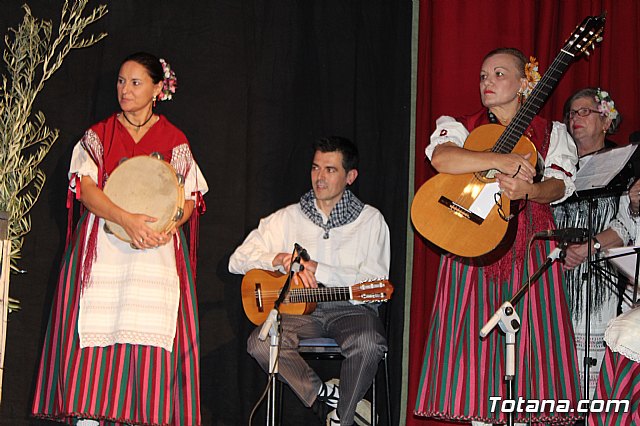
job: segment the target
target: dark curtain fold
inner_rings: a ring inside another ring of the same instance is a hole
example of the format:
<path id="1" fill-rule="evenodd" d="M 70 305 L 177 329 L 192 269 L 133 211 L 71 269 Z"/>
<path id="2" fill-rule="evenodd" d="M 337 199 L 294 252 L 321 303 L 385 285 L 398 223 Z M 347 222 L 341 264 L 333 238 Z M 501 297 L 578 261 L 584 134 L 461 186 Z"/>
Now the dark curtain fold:
<path id="1" fill-rule="evenodd" d="M 109 3 L 109 15 L 87 30 L 91 32 L 107 31 L 110 35 L 96 46 L 72 52 L 56 75 L 48 83 L 36 106 L 46 114 L 47 124 L 60 129 L 60 138 L 43 164 L 48 178 L 45 190 L 32 214 L 33 230 L 26 238 L 21 266 L 29 273 L 12 277 L 11 295 L 22 301 L 23 311 L 10 315 L 0 425 L 46 424 L 28 419 L 36 371 L 63 248 L 66 220 L 66 175 L 72 148 L 88 126 L 117 110 L 115 82 L 120 60 L 129 53 L 144 49 L 168 60 L 178 77 L 178 90 L 174 101 L 159 106 L 158 110 L 185 132 L 211 189 L 205 197 L 207 210 L 200 223 L 198 286 L 202 357 L 202 409 L 204 425 L 246 425 L 252 407 L 266 383 L 266 376 L 246 352 L 246 338 L 252 327 L 242 312 L 239 286 L 242 279 L 227 272 L 228 257 L 260 218 L 297 199 L 310 188 L 311 142 L 319 136 L 338 134 L 356 140 L 361 152 L 360 174 L 353 191 L 364 201 L 382 210 L 392 234 L 392 268 L 390 278 L 396 287 L 394 299 L 388 306 L 392 399 L 394 422 L 399 421 L 406 230 L 409 135 L 411 2 L 327 1 L 224 1 L 117 0 Z M 298 425 L 316 420 L 289 392 L 285 392 L 285 425 Z M 22 21 L 21 2 L 3 0 L 0 32 Z M 34 0 L 29 2 L 33 15 L 57 21 L 62 3 Z M 260 408 L 254 424 L 264 424 L 264 406 Z M 337 378 L 337 364 L 325 371 Z"/>
<path id="2" fill-rule="evenodd" d="M 475 2 L 460 0 L 422 0 L 420 4 L 416 120 L 416 162 L 415 179 L 416 191 L 434 172 L 423 154 L 438 116 L 472 113 L 481 107 L 478 85 L 480 64 L 484 55 L 494 48 L 508 46 L 520 48 L 524 53 L 538 58 L 542 74 L 559 52 L 565 40 L 584 17 L 607 11 L 604 39 L 587 59 L 581 57 L 571 65 L 541 112 L 542 116 L 561 121 L 563 103 L 574 91 L 587 86 L 599 86 L 609 91 L 623 117 L 623 122 L 617 134 L 611 138 L 619 144 L 627 144 L 629 134 L 640 128 L 640 82 L 638 71 L 640 64 L 640 3 L 633 0 L 575 1 L 532 0 L 513 2 L 490 0 Z M 414 417 L 413 413 L 435 287 L 439 255 L 425 240 L 416 234 L 415 242 L 409 351 L 409 385 L 407 407 L 407 425 L 433 425 L 445 423 Z"/>

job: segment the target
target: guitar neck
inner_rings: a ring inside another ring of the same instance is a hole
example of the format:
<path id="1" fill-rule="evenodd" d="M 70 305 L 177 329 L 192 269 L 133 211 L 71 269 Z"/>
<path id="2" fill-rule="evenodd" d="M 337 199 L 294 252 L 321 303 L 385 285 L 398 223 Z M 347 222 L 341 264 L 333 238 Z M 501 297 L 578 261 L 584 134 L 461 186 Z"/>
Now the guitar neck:
<path id="1" fill-rule="evenodd" d="M 509 124 L 492 149 L 493 152 L 504 153 L 510 153 L 526 130 L 535 116 L 540 110 L 544 104 L 573 59 L 573 55 L 563 50 L 561 50 L 527 99 L 523 106 L 519 109 L 511 123 Z"/>
<path id="2" fill-rule="evenodd" d="M 288 303 L 310 303 L 325 302 L 344 301 L 351 300 L 351 296 L 350 287 L 322 287 L 320 288 L 311 288 L 291 289 L 287 297 Z"/>

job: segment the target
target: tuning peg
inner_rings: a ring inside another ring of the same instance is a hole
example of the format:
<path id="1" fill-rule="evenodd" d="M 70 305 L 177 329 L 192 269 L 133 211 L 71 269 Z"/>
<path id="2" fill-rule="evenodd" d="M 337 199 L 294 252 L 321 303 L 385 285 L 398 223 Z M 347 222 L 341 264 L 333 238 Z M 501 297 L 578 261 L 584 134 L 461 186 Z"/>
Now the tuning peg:
<path id="1" fill-rule="evenodd" d="M 604 37 L 598 37 L 596 40 L 597 44 L 598 43 L 602 42 L 603 38 Z"/>
<path id="2" fill-rule="evenodd" d="M 586 50 L 584 52 L 586 56 L 590 56 L 590 51 Z"/>

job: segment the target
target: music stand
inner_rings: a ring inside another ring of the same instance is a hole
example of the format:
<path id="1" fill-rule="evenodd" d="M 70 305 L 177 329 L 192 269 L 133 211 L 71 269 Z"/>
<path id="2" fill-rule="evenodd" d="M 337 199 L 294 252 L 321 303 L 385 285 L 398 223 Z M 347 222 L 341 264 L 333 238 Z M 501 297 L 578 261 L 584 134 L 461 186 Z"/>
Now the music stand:
<path id="1" fill-rule="evenodd" d="M 634 288 L 632 298 L 628 302 L 632 308 L 638 300 L 638 291 L 640 272 L 640 246 L 626 246 L 607 250 L 607 256 L 602 257 L 593 262 L 600 262 L 609 261 L 629 279 L 633 281 Z M 625 291 L 622 291 L 622 299 L 628 296 Z M 629 258 L 634 255 L 633 259 Z"/>
<path id="2" fill-rule="evenodd" d="M 599 259 L 592 259 L 593 255 L 590 242 L 595 235 L 593 227 L 593 216 L 596 199 L 620 195 L 627 190 L 629 185 L 635 177 L 640 175 L 640 152 L 637 148 L 638 144 L 632 144 L 622 147 L 602 150 L 592 154 L 578 172 L 575 180 L 576 190 L 574 194 L 568 201 L 572 202 L 586 201 L 588 205 L 588 219 L 589 243 L 587 247 L 587 267 L 585 289 L 585 352 L 583 360 L 584 369 L 583 386 L 585 398 L 589 399 L 589 381 L 590 367 L 596 365 L 597 360 L 590 357 L 590 328 L 592 291 L 591 286 L 593 274 L 593 264 Z"/>

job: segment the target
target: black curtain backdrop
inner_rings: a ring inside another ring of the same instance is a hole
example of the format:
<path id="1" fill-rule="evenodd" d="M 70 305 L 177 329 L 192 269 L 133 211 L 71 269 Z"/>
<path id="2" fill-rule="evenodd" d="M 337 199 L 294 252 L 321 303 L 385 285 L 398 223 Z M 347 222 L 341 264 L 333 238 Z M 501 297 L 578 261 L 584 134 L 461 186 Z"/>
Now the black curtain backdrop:
<path id="1" fill-rule="evenodd" d="M 66 229 L 66 174 L 72 148 L 88 126 L 117 110 L 115 81 L 121 58 L 141 49 L 167 59 L 178 75 L 178 90 L 175 99 L 157 108 L 188 135 L 194 153 L 211 187 L 205 198 L 207 211 L 201 220 L 198 281 L 201 346 L 202 413 L 204 425 L 246 425 L 249 413 L 266 383 L 266 376 L 246 353 L 245 343 L 252 326 L 242 313 L 239 288 L 241 277 L 227 273 L 228 256 L 262 217 L 297 199 L 310 187 L 311 142 L 318 136 L 335 134 L 355 139 L 361 151 L 361 172 L 354 189 L 362 200 L 379 208 L 387 219 L 392 235 L 391 279 L 396 287 L 393 301 L 388 306 L 393 424 L 399 423 L 401 371 L 409 141 L 411 1 L 278 0 L 174 1 L 121 0 L 108 2 L 109 14 L 88 29 L 88 33 L 109 32 L 108 37 L 93 47 L 72 52 L 38 98 L 36 107 L 45 113 L 48 125 L 59 129 L 61 135 L 42 166 L 47 176 L 47 184 L 31 216 L 33 229 L 26 238 L 20 267 L 28 272 L 11 276 L 11 295 L 22 302 L 22 311 L 9 316 L 0 425 L 48 424 L 29 417 L 39 357 L 62 254 Z M 289 392 L 285 392 L 286 425 L 315 424 L 312 416 Z M 1 0 L 0 33 L 22 22 L 22 0 Z M 56 26 L 62 1 L 29 0 L 33 15 L 53 20 Z M 264 424 L 264 406 L 253 424 Z"/>

